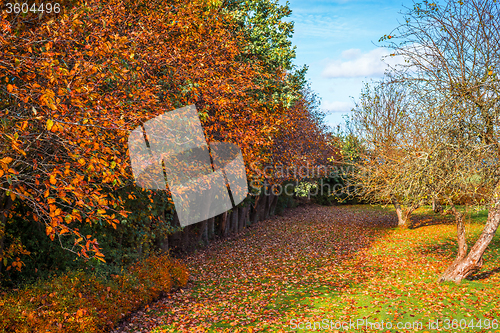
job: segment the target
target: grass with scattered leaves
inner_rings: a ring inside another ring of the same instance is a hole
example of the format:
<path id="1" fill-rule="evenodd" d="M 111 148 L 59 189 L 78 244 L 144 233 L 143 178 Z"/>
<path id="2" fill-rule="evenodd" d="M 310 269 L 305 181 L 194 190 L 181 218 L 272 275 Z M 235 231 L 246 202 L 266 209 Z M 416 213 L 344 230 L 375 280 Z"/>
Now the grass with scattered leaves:
<path id="1" fill-rule="evenodd" d="M 489 319 L 489 325 L 500 319 L 500 310 L 497 300 L 500 290 L 500 239 L 497 235 L 484 256 L 484 266 L 480 273 L 458 285 L 448 283 L 438 284 L 437 279 L 452 261 L 456 253 L 455 226 L 449 216 L 434 215 L 428 207 L 420 208 L 413 218 L 423 226 L 410 229 L 396 228 L 397 220 L 392 208 L 365 205 L 329 207 L 313 206 L 300 207 L 290 211 L 284 216 L 261 222 L 234 238 L 214 245 L 186 259 L 192 279 L 187 288 L 159 301 L 135 315 L 117 331 L 124 332 L 269 332 L 308 331 L 316 322 L 316 330 L 347 332 L 438 332 L 428 323 L 438 321 L 442 332 L 495 332 L 497 329 L 486 329 L 484 320 Z M 470 246 L 482 229 L 486 216 L 485 211 L 478 211 L 466 220 Z M 386 328 L 389 322 L 393 325 L 392 329 L 377 329 L 383 320 Z M 337 325 L 354 323 L 343 329 Z M 407 326 L 396 327 L 398 321 Z M 461 325 L 464 329 L 452 329 Z M 446 328 L 448 318 L 450 327 Z"/>

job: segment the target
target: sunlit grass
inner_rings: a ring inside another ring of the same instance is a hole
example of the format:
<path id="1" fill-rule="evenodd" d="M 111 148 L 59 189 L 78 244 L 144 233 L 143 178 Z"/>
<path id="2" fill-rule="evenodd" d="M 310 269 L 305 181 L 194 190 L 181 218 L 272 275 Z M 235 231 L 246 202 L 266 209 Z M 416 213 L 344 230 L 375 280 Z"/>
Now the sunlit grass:
<path id="1" fill-rule="evenodd" d="M 496 330 L 477 327 L 480 320 L 500 318 L 500 310 L 497 304 L 497 297 L 500 293 L 500 258 L 499 251 L 500 239 L 497 235 L 484 257 L 485 263 L 480 273 L 458 285 L 450 283 L 438 284 L 437 279 L 452 261 L 456 253 L 455 226 L 448 216 L 434 215 L 428 206 L 420 208 L 415 217 L 432 219 L 433 224 L 413 229 L 394 228 L 394 214 L 390 207 L 363 206 L 321 207 L 303 208 L 276 220 L 264 222 L 240 239 L 229 244 L 223 244 L 190 261 L 190 266 L 195 278 L 190 288 L 174 302 L 162 304 L 171 309 L 154 332 L 182 332 L 205 330 L 210 332 L 291 331 L 308 331 L 304 325 L 325 320 L 330 323 L 363 320 L 371 322 L 422 323 L 423 331 L 432 332 L 428 323 L 438 320 L 466 320 L 468 327 L 463 330 L 442 329 L 447 332 L 487 332 Z M 480 233 L 487 213 L 480 211 L 472 215 L 466 225 L 470 245 Z M 374 331 L 364 327 L 349 328 L 348 332 Z M 415 332 L 404 328 L 383 331 L 398 332 Z M 471 320 L 477 325 L 471 329 Z M 297 330 L 299 322 L 304 329 Z"/>

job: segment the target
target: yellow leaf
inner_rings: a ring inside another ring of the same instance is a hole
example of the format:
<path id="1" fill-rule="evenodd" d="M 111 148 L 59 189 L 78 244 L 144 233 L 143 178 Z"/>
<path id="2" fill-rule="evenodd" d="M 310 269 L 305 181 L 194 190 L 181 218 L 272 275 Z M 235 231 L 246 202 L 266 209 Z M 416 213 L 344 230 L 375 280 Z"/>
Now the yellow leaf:
<path id="1" fill-rule="evenodd" d="M 492 75 L 493 73 L 493 71 L 489 71 L 488 74 L 488 75 Z"/>
<path id="2" fill-rule="evenodd" d="M 50 119 L 48 119 L 47 122 L 46 126 L 49 131 L 51 130 L 54 124 L 54 122 Z"/>

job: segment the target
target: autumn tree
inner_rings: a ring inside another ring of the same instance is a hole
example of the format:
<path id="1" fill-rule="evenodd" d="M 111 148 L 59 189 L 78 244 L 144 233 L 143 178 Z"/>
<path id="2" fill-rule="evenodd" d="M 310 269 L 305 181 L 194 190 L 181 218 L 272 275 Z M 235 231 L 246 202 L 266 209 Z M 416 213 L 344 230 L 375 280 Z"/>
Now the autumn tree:
<path id="1" fill-rule="evenodd" d="M 296 100 L 300 100 L 301 78 L 288 72 L 293 54 L 289 38 L 291 31 L 280 19 L 289 13 L 275 3 L 262 1 L 256 8 L 262 8 L 255 24 L 259 24 L 259 34 L 273 36 L 273 42 L 262 44 L 256 36 L 248 33 L 249 25 L 243 25 L 228 9 L 229 3 L 214 1 L 161 1 L 95 0 L 84 2 L 74 1 L 66 3 L 58 14 L 46 17 L 14 15 L 2 12 L 0 23 L 0 115 L 2 119 L 0 135 L 0 202 L 2 213 L 0 233 L 1 249 L 6 222 L 22 211 L 17 208 L 22 205 L 29 213 L 21 217 L 43 225 L 48 236 L 81 256 L 103 259 L 97 235 L 82 234 L 83 226 L 108 225 L 112 228 L 121 228 L 120 223 L 128 219 L 135 220 L 146 233 L 155 233 L 153 220 L 163 219 L 168 225 L 165 209 L 172 220 L 174 207 L 169 196 L 138 188 L 134 185 L 126 143 L 129 133 L 146 121 L 176 108 L 191 104 L 196 104 L 208 142 L 221 141 L 237 143 L 241 147 L 250 177 L 255 171 L 249 167 L 250 161 L 265 166 L 271 159 L 271 152 L 278 134 L 292 127 L 294 119 L 310 120 L 307 107 L 291 108 L 283 87 L 291 87 Z M 10 253 L 0 252 L 2 259 L 9 259 L 12 267 L 22 267 L 19 256 L 23 251 L 22 243 Z M 252 17 L 253 8 L 239 2 L 247 16 Z M 309 133 L 307 127 L 302 127 L 302 133 Z M 266 8 L 275 10 L 265 15 Z M 316 154 L 312 148 L 307 154 Z"/>
<path id="2" fill-rule="evenodd" d="M 393 82 L 386 80 L 365 85 L 350 120 L 353 124 L 355 135 L 361 140 L 363 149 L 358 152 L 360 158 L 352 164 L 356 169 L 352 176 L 352 181 L 362 187 L 360 193 L 363 199 L 372 202 L 389 202 L 393 204 L 396 210 L 398 218 L 398 226 L 409 226 L 410 216 L 415 209 L 421 204 L 426 192 L 424 188 L 414 181 L 414 167 L 419 158 L 413 154 L 416 147 L 422 148 L 422 143 L 423 134 L 411 114 L 413 103 L 404 84 Z"/>
<path id="3" fill-rule="evenodd" d="M 11 201 L 18 200 L 31 208 L 33 220 L 45 225 L 47 235 L 53 239 L 69 234 L 75 234 L 75 251 L 85 256 L 93 253 L 102 259 L 97 239 L 80 234 L 78 224 L 100 222 L 116 226 L 126 214 L 122 203 L 127 197 L 118 196 L 116 191 L 130 183 L 131 177 L 126 145 L 128 133 L 144 121 L 180 105 L 196 102 L 200 105 L 201 117 L 210 117 L 205 104 L 214 107 L 212 117 L 219 119 L 206 127 L 209 140 L 215 135 L 226 138 L 231 134 L 239 138 L 243 127 L 253 141 L 239 140 L 248 158 L 253 158 L 252 145 L 259 141 L 261 124 L 266 117 L 265 109 L 245 98 L 244 91 L 256 88 L 251 78 L 253 72 L 249 65 L 234 60 L 239 53 L 239 40 L 224 25 L 228 22 L 216 17 L 217 9 L 203 3 L 179 3 L 177 7 L 160 2 L 94 1 L 69 7 L 56 18 L 25 29 L 15 30 L 17 18 L 2 14 L 2 116 L 4 120 L 1 134 L 2 164 L 1 182 L 4 217 L 13 214 Z"/>
<path id="4" fill-rule="evenodd" d="M 427 188 L 430 196 L 438 193 L 453 204 L 454 196 L 450 193 L 477 194 L 487 198 L 489 213 L 483 232 L 468 253 L 460 217 L 457 213 L 457 227 L 460 250 L 456 259 L 439 280 L 459 282 L 481 268 L 483 254 L 491 241 L 500 223 L 499 178 L 495 170 L 499 155 L 498 126 L 499 105 L 498 82 L 500 36 L 499 32 L 500 20 L 499 4 L 495 1 L 469 0 L 457 2 L 448 1 L 442 4 L 427 2 L 417 3 L 405 13 L 404 23 L 383 39 L 388 40 L 394 49 L 394 55 L 401 57 L 406 61 L 393 71 L 391 79 L 400 82 L 406 82 L 412 89 L 416 105 L 425 111 L 419 113 L 417 108 L 413 109 L 414 120 L 428 138 L 421 143 L 427 143 L 426 149 L 415 149 L 413 153 L 426 157 L 420 169 L 425 174 L 427 183 L 439 180 L 441 190 L 436 191 L 436 185 Z"/>

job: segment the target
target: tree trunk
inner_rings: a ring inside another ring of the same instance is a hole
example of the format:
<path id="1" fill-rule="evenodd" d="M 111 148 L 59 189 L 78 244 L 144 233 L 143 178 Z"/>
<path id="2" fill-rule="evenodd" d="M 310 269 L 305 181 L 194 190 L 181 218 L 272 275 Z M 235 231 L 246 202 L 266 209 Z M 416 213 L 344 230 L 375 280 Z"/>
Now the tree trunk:
<path id="1" fill-rule="evenodd" d="M 208 243 L 208 220 L 203 220 L 205 221 L 200 222 L 200 228 L 198 238 L 197 245 L 201 242 L 205 245 L 209 244 Z"/>
<path id="2" fill-rule="evenodd" d="M 250 206 L 246 206 L 244 207 L 240 207 L 239 209 L 239 213 L 238 222 L 239 226 L 238 229 L 240 233 L 246 226 L 247 221 L 246 219 L 247 215 L 247 211 L 249 207 Z"/>
<path id="3" fill-rule="evenodd" d="M 215 217 L 213 217 L 208 220 L 208 238 L 209 240 L 213 238 L 215 233 Z"/>
<path id="4" fill-rule="evenodd" d="M 259 215 L 260 220 L 264 220 L 268 217 L 266 217 L 267 213 L 267 209 L 269 200 L 269 195 L 265 195 L 264 193 L 264 197 L 263 200 L 261 204 Z"/>
<path id="5" fill-rule="evenodd" d="M 276 196 L 271 190 L 269 194 L 266 202 L 265 213 L 265 219 L 269 219 L 271 215 L 271 209 L 273 201 Z"/>
<path id="6" fill-rule="evenodd" d="M 13 203 L 10 196 L 3 192 L 0 201 L 0 273 L 1 273 L 3 265 L 4 244 L 5 240 L 5 232 L 7 220 L 9 213 Z"/>
<path id="7" fill-rule="evenodd" d="M 158 245 L 162 253 L 168 253 L 169 249 L 169 245 L 168 238 L 167 236 L 160 241 Z"/>
<path id="8" fill-rule="evenodd" d="M 168 253 L 169 248 L 168 237 L 169 236 L 165 236 L 164 238 L 158 240 L 156 244 L 162 253 Z M 162 210 L 162 212 L 160 216 L 159 217 L 161 226 L 166 224 L 166 221 L 165 210 Z M 119 242 L 121 247 L 121 245 L 123 232 L 120 235 L 120 240 Z"/>
<path id="9" fill-rule="evenodd" d="M 440 203 L 437 198 L 434 197 L 432 201 L 432 208 L 434 213 L 442 213 L 443 211 L 443 207 Z"/>
<path id="10" fill-rule="evenodd" d="M 255 202 L 251 206 L 250 223 L 253 224 L 257 222 L 258 220 L 258 211 L 259 203 L 262 199 L 262 195 L 260 195 L 256 197 Z"/>
<path id="11" fill-rule="evenodd" d="M 460 283 L 465 278 L 476 272 L 482 267 L 483 261 L 483 254 L 493 238 L 500 223 L 500 196 L 498 195 L 500 192 L 500 184 L 498 184 L 494 194 L 493 204 L 490 208 L 486 224 L 481 234 L 476 242 L 467 255 L 465 255 L 466 249 L 466 244 L 460 245 L 461 242 L 465 243 L 465 233 L 463 227 L 459 226 L 457 227 L 458 233 L 457 233 L 459 244 L 459 254 L 456 259 L 448 268 L 439 279 L 438 282 L 448 281 L 452 281 L 456 283 Z"/>
<path id="12" fill-rule="evenodd" d="M 419 207 L 419 205 L 413 204 L 413 205 L 409 207 L 403 208 L 401 206 L 397 200 L 394 196 L 391 196 L 391 200 L 396 210 L 396 211 L 398 218 L 398 226 L 410 227 L 412 226 L 410 217 L 413 212 Z"/>
<path id="13" fill-rule="evenodd" d="M 192 225 L 188 225 L 183 228 L 182 232 L 181 248 L 183 252 L 188 252 L 190 245 L 190 241 L 189 236 L 191 228 Z"/>
<path id="14" fill-rule="evenodd" d="M 418 205 L 413 205 L 403 210 L 404 214 L 404 219 L 405 223 L 408 228 L 412 228 L 413 226 L 411 219 L 411 214 L 420 206 Z"/>
<path id="15" fill-rule="evenodd" d="M 273 198 L 271 205 L 270 212 L 271 216 L 275 215 L 277 205 L 278 201 L 278 197 L 279 197 L 278 195 L 274 195 Z"/>
<path id="16" fill-rule="evenodd" d="M 238 232 L 238 215 L 239 209 L 236 205 L 236 207 L 234 207 L 231 213 L 231 231 L 233 234 Z"/>
<path id="17" fill-rule="evenodd" d="M 465 231 L 464 214 L 460 212 L 457 211 L 455 206 L 453 204 L 452 206 L 452 211 L 456 219 L 457 227 L 457 237 L 458 251 L 456 260 L 462 260 L 467 254 L 467 247 Z"/>
<path id="18" fill-rule="evenodd" d="M 403 212 L 399 203 L 395 198 L 396 197 L 391 196 L 391 200 L 396 210 L 397 215 L 398 219 L 398 226 L 404 226 L 406 223 Z"/>
<path id="19" fill-rule="evenodd" d="M 223 213 L 222 213 L 221 217 L 220 232 L 220 233 L 222 237 L 226 237 L 228 233 L 228 223 L 227 219 L 228 215 L 227 211 Z"/>

